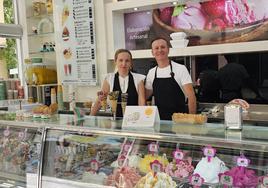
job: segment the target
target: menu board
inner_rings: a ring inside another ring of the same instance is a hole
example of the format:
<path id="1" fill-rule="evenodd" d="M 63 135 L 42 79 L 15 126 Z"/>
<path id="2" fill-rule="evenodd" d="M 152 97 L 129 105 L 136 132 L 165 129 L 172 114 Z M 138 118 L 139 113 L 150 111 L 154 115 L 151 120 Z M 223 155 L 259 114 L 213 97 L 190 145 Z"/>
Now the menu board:
<path id="1" fill-rule="evenodd" d="M 64 85 L 72 84 L 85 85 L 96 85 L 97 80 L 96 69 L 96 44 L 94 16 L 94 5 L 93 0 L 58 0 L 54 1 L 55 9 L 54 9 L 56 13 L 54 17 L 55 19 L 55 31 L 56 39 L 57 57 L 61 80 Z"/>

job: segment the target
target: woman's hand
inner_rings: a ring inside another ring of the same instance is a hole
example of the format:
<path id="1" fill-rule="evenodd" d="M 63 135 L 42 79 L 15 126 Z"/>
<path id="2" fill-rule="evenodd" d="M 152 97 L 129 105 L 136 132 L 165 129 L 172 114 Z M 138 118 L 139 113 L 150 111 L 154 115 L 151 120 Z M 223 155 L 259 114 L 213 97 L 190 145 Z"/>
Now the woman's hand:
<path id="1" fill-rule="evenodd" d="M 100 102 L 108 99 L 107 98 L 108 93 L 102 91 L 98 91 L 100 92 L 97 92 L 98 100 L 98 102 Z"/>

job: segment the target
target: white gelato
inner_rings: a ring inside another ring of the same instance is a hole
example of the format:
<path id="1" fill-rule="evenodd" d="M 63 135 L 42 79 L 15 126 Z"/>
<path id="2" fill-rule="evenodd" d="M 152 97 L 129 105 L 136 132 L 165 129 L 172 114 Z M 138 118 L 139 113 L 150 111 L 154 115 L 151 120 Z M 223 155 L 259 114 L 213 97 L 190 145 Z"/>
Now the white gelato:
<path id="1" fill-rule="evenodd" d="M 194 174 L 198 174 L 203 178 L 206 183 L 218 183 L 219 181 L 219 177 L 217 176 L 221 173 L 223 173 L 229 169 L 224 165 L 226 164 L 217 157 L 212 157 L 210 161 L 211 162 L 209 162 L 207 157 L 203 157 L 199 162 L 196 167 L 194 171 Z"/>

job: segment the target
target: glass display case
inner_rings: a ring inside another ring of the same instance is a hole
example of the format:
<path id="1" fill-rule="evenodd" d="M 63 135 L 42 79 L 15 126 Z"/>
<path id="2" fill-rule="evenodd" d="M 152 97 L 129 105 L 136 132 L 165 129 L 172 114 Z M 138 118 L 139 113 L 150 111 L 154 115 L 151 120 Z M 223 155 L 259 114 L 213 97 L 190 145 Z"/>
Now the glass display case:
<path id="1" fill-rule="evenodd" d="M 268 150 L 267 133 L 268 129 L 265 127 L 244 125 L 242 131 L 237 131 L 225 130 L 224 124 L 218 124 L 208 123 L 204 125 L 175 124 L 169 121 L 165 121 L 161 122 L 160 128 L 149 130 L 134 129 L 130 130 L 122 129 L 120 120 L 114 121 L 109 118 L 101 117 L 88 117 L 80 122 L 80 126 L 53 127 L 48 129 L 45 143 L 43 160 L 41 181 L 42 187 L 144 187 L 191 187 L 195 186 L 210 187 L 261 187 L 265 185 L 268 164 L 267 155 Z"/>
<path id="2" fill-rule="evenodd" d="M 121 187 L 196 187 L 267 187 L 267 175 L 268 163 L 267 156 L 268 148 L 267 127 L 244 124 L 242 130 L 226 130 L 222 123 L 207 123 L 203 125 L 177 124 L 170 121 L 162 121 L 159 127 L 148 129 L 126 129 L 121 127 L 123 120 L 113 120 L 109 117 L 95 117 L 87 116 L 77 121 L 72 115 L 57 115 L 50 119 L 26 118 L 22 120 L 4 120 L 0 118 L 1 141 L 0 148 L 0 187 L 31 187 L 35 188 L 40 187 L 68 187 Z"/>
<path id="3" fill-rule="evenodd" d="M 19 188 L 26 187 L 37 187 L 37 179 L 39 171 L 40 165 L 41 148 L 41 144 L 43 129 L 38 126 L 26 125 L 17 122 L 11 121 L 1 121 L 0 124 L 0 182 L 0 187 Z"/>

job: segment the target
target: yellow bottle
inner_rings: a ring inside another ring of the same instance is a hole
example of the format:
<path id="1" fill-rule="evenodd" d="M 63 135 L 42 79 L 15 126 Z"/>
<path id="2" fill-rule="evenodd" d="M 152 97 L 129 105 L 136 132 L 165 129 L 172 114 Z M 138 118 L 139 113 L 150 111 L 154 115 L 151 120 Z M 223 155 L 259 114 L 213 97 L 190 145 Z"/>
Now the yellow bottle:
<path id="1" fill-rule="evenodd" d="M 52 0 L 47 0 L 46 4 L 47 14 L 52 14 L 53 12 L 53 5 Z"/>

